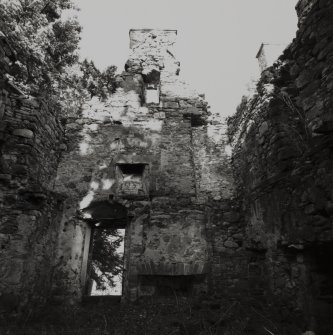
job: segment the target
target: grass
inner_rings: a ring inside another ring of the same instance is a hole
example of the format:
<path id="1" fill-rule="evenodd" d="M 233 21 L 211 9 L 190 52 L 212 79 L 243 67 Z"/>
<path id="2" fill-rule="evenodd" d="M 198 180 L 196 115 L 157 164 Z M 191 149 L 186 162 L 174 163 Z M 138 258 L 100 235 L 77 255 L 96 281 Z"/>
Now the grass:
<path id="1" fill-rule="evenodd" d="M 41 313 L 34 315 L 0 319 L 0 335 L 56 335 L 60 334 L 69 335 L 221 335 L 277 335 L 302 334 L 297 327 L 293 327 L 289 321 L 287 323 L 272 321 L 276 319 L 276 313 L 252 303 L 246 303 L 235 300 L 222 301 L 218 299 L 192 299 L 175 295 L 174 297 L 156 298 L 143 299 L 135 303 L 127 304 L 113 304 L 107 303 L 91 304 L 77 307 L 69 306 L 50 306 Z"/>

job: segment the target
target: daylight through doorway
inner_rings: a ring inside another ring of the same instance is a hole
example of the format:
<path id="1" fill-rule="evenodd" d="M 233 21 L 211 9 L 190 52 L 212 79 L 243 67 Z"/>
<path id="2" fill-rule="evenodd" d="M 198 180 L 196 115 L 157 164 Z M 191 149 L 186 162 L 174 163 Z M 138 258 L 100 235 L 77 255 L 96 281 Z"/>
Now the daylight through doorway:
<path id="1" fill-rule="evenodd" d="M 89 290 L 90 296 L 118 296 L 122 295 L 123 269 L 124 243 L 125 229 L 120 229 L 100 228 L 96 227 L 93 232 L 91 244 L 90 263 L 90 271 Z"/>

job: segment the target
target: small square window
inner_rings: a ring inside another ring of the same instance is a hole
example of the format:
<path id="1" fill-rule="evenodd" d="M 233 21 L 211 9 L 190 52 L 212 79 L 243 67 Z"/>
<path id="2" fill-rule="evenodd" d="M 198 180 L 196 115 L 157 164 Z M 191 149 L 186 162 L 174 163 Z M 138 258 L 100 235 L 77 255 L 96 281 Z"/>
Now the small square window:
<path id="1" fill-rule="evenodd" d="M 118 188 L 117 192 L 119 196 L 127 197 L 131 197 L 144 196 L 148 195 L 148 184 L 147 175 L 148 169 L 146 164 L 117 164 L 116 169 L 117 180 Z"/>

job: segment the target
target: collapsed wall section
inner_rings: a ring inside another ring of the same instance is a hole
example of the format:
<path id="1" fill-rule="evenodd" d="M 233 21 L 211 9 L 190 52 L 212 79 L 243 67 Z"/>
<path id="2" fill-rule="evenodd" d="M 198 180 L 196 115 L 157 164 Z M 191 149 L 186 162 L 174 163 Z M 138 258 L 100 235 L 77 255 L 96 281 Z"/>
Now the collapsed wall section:
<path id="1" fill-rule="evenodd" d="M 243 99 L 235 115 L 229 119 L 229 134 L 233 149 L 233 167 L 239 195 L 244 209 L 247 236 L 246 247 L 265 256 L 262 262 L 267 268 L 269 286 L 267 290 L 279 307 L 279 311 L 286 320 L 296 312 L 300 326 L 324 334 L 332 328 L 332 279 L 333 270 L 330 258 L 333 244 L 332 207 L 333 203 L 332 192 L 333 180 L 332 167 L 333 159 L 332 124 L 333 55 L 332 24 L 333 7 L 330 1 L 300 1 L 297 7 L 300 18 L 299 29 L 294 40 L 274 66 L 264 71 L 258 84 L 256 94 L 252 97 Z"/>

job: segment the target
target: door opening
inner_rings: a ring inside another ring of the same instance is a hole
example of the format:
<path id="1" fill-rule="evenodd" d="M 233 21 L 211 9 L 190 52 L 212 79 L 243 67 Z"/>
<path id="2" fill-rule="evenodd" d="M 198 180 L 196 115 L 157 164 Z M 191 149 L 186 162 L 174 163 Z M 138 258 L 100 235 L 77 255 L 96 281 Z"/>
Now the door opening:
<path id="1" fill-rule="evenodd" d="M 88 275 L 89 279 L 87 283 L 88 287 L 87 292 L 89 296 L 121 296 L 122 294 L 123 273 L 124 263 L 124 243 L 125 229 L 98 228 L 98 222 L 92 233 L 90 249 Z"/>
<path id="2" fill-rule="evenodd" d="M 92 203 L 89 206 L 82 210 L 82 214 L 87 225 L 87 231 L 85 238 L 84 254 L 82 264 L 82 273 L 81 277 L 84 296 L 121 296 L 123 291 L 124 257 L 124 244 L 128 218 L 126 207 L 112 199 Z"/>

